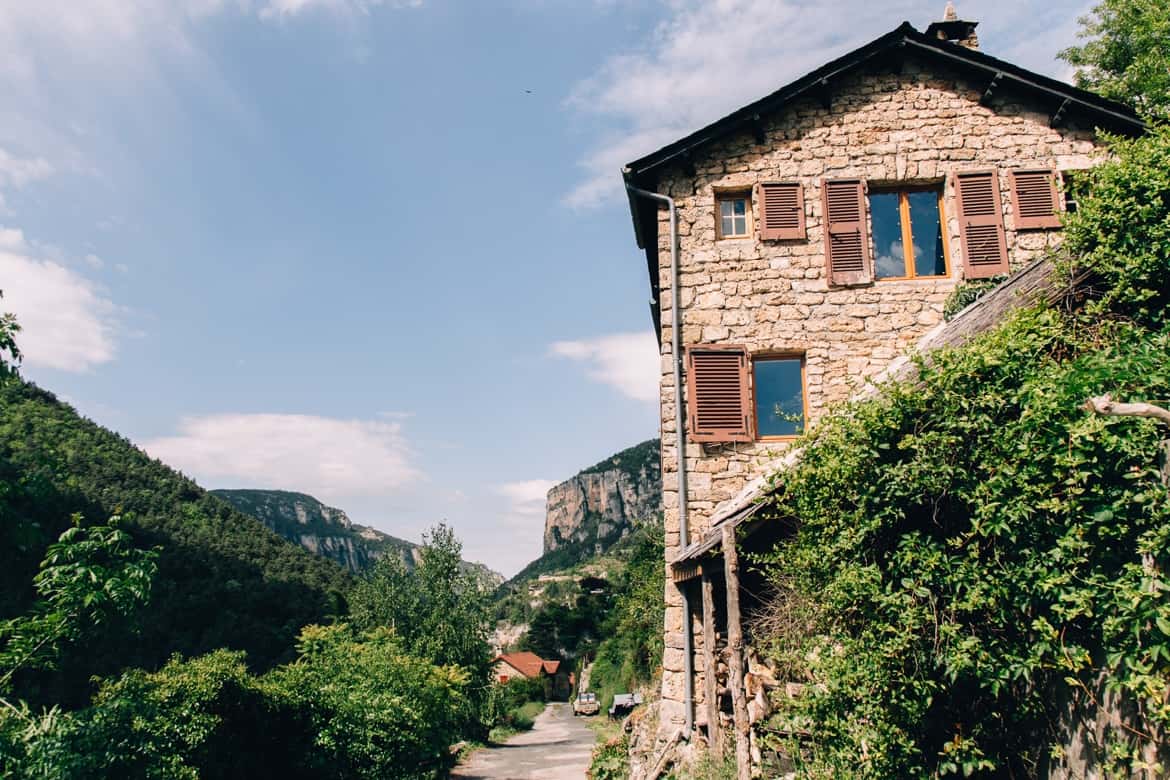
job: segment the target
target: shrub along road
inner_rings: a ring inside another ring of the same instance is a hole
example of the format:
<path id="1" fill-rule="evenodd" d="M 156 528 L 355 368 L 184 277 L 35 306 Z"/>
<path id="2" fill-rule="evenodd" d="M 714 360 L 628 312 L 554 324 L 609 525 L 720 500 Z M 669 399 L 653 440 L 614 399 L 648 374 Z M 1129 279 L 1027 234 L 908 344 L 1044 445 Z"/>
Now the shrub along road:
<path id="1" fill-rule="evenodd" d="M 552 703 L 535 719 L 532 730 L 512 736 L 505 744 L 477 751 L 467 761 L 452 772 L 451 777 L 461 780 L 571 780 L 575 778 L 585 778 L 595 740 L 593 732 L 587 727 L 585 718 L 574 718 L 571 705 L 563 703 Z"/>

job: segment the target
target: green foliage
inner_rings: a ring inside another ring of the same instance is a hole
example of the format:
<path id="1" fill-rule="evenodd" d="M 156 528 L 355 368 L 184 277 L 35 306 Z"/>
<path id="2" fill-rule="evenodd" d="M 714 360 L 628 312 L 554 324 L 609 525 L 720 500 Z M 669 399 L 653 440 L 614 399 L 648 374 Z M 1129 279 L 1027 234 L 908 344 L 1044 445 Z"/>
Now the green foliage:
<path id="1" fill-rule="evenodd" d="M 1069 246 L 1102 275 L 1106 292 L 1083 314 L 1067 314 L 1051 309 L 1025 311 L 962 349 L 936 354 L 920 366 L 920 383 L 886 386 L 880 396 L 821 422 L 807 440 L 801 462 L 781 475 L 774 513 L 799 520 L 791 538 L 760 562 L 798 598 L 817 601 L 816 624 L 784 660 L 810 683 L 804 696 L 783 702 L 776 726 L 813 735 L 802 770 L 806 775 L 884 778 L 958 775 L 1037 776 L 1061 735 L 1068 707 L 1092 701 L 1099 680 L 1135 706 L 1137 730 L 1165 730 L 1170 720 L 1164 694 L 1170 684 L 1170 590 L 1162 574 L 1170 564 L 1170 501 L 1157 464 L 1163 431 L 1150 419 L 1097 417 L 1083 409 L 1086 398 L 1108 392 L 1124 400 L 1166 401 L 1170 396 L 1170 329 L 1160 308 L 1166 303 L 1170 182 L 1165 165 L 1170 136 L 1163 132 L 1115 147 L 1119 158 L 1094 175 L 1091 195 L 1069 220 Z M 1116 727 L 1100 760 L 1115 771 L 1123 771 L 1135 733 Z"/>
<path id="2" fill-rule="evenodd" d="M 405 653 L 388 630 L 357 634 L 345 625 L 306 628 L 300 636 L 301 658 L 258 678 L 248 672 L 242 653 L 221 650 L 186 662 L 177 656 L 155 673 L 133 670 L 103 684 L 91 707 L 72 714 L 51 713 L 24 725 L 15 715 L 0 716 L 0 767 L 8 774 L 77 780 L 105 778 L 401 778 L 430 777 L 448 758 L 448 746 L 459 738 L 469 703 L 467 674 L 455 668 L 435 666 Z"/>
<path id="3" fill-rule="evenodd" d="M 1079 37 L 1086 40 L 1083 45 L 1067 48 L 1059 55 L 1076 68 L 1077 85 L 1113 99 L 1130 104 L 1152 120 L 1170 120 L 1170 36 L 1170 3 L 1165 0 L 1104 0 L 1092 8 L 1092 14 L 1079 19 L 1082 26 Z"/>
<path id="4" fill-rule="evenodd" d="M 629 736 L 623 733 L 617 737 L 608 740 L 594 749 L 588 773 L 589 780 L 626 780 L 630 775 L 629 752 Z"/>
<path id="5" fill-rule="evenodd" d="M 120 517 L 112 517 L 107 526 L 81 527 L 81 516 L 74 516 L 74 526 L 61 534 L 58 542 L 50 546 L 34 583 L 40 598 L 29 615 L 0 623 L 0 668 L 4 673 L 0 680 L 0 692 L 6 692 L 15 672 L 30 668 L 53 669 L 65 643 L 76 643 L 98 626 L 119 618 L 129 618 L 148 600 L 158 552 L 136 549 L 129 534 L 119 528 Z"/>
<path id="6" fill-rule="evenodd" d="M 309 729 L 305 760 L 310 776 L 358 778 L 414 777 L 431 776 L 446 758 L 448 747 L 460 738 L 475 715 L 472 693 L 478 683 L 461 667 L 436 665 L 405 652 L 393 631 L 381 627 L 357 635 L 345 625 L 307 628 L 301 635 L 302 656 L 296 663 L 273 670 L 262 682 L 297 713 L 307 714 Z"/>
<path id="7" fill-rule="evenodd" d="M 987 292 L 993 289 L 1006 279 L 1006 275 L 1002 275 L 987 279 L 967 280 L 959 283 L 948 297 L 944 304 L 944 318 L 948 321 L 952 319 L 960 312 Z"/>
<path id="8" fill-rule="evenodd" d="M 1148 327 L 1159 327 L 1167 322 L 1170 305 L 1170 134 L 1170 126 L 1160 126 L 1141 138 L 1132 140 L 1114 139 L 1111 144 L 1118 161 L 1089 170 L 1086 183 L 1092 196 L 1081 200 L 1078 212 L 1067 221 L 1067 249 L 1080 265 L 1089 266 L 1103 277 L 1105 292 L 1093 310 L 1103 315 L 1116 314 L 1131 318 Z"/>
<path id="9" fill-rule="evenodd" d="M 15 340 L 15 336 L 19 332 L 20 327 L 14 316 L 9 313 L 0 313 L 0 379 L 11 375 L 15 370 L 15 366 L 20 362 L 21 354 Z M 2 291 L 0 291 L 0 298 L 4 297 Z"/>
<path id="10" fill-rule="evenodd" d="M 401 559 L 390 557 L 380 559 L 370 573 L 358 582 L 350 598 L 352 621 L 359 627 L 369 629 L 382 626 L 392 628 L 410 652 L 440 665 L 459 665 L 484 678 L 490 657 L 488 596 L 479 577 L 464 566 L 461 557 L 462 545 L 448 525 L 439 524 L 424 536 L 420 562 L 413 571 L 407 570 Z"/>
<path id="11" fill-rule="evenodd" d="M 130 665 L 157 669 L 171 654 L 198 655 L 220 647 L 247 651 L 250 664 L 262 669 L 293 658 L 293 642 L 300 627 L 343 613 L 351 580 L 341 569 L 276 536 L 256 520 L 234 510 L 118 436 L 81 417 L 50 394 L 14 376 L 0 379 L 0 553 L 0 619 L 24 614 L 38 597 L 30 583 L 48 546 L 78 512 L 87 517 L 124 516 L 122 527 L 139 549 L 159 549 L 153 595 L 138 635 L 110 634 L 90 638 L 60 659 L 57 671 L 27 679 L 18 694 L 34 702 L 81 706 L 90 698 L 92 675 L 113 675 Z"/>
<path id="12" fill-rule="evenodd" d="M 663 537 L 656 529 L 645 529 L 639 533 L 632 546 L 632 555 L 627 567 L 614 589 L 613 606 L 601 628 L 602 640 L 597 650 L 591 674 L 591 687 L 598 695 L 603 710 L 609 710 L 615 693 L 631 692 L 654 677 L 663 653 L 662 622 L 662 604 L 665 577 Z"/>
<path id="13" fill-rule="evenodd" d="M 488 639 L 490 624 L 489 597 L 481 576 L 466 566 L 461 559 L 462 545 L 450 527 L 440 523 L 424 536 L 420 560 L 414 571 L 408 571 L 400 558 L 392 556 L 383 557 L 358 583 L 351 596 L 351 620 L 362 630 L 391 629 L 406 651 L 439 666 L 460 668 L 474 683 L 468 691 L 472 708 L 460 713 L 468 730 L 475 724 L 480 737 L 491 722 L 489 697 L 491 649 Z"/>

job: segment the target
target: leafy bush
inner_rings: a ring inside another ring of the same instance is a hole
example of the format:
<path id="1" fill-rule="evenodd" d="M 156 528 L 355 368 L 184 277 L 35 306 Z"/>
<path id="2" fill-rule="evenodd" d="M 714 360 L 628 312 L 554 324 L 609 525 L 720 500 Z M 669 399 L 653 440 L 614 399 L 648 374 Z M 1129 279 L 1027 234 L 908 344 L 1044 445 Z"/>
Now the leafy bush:
<path id="1" fill-rule="evenodd" d="M 647 527 L 638 531 L 638 537 L 633 541 L 631 558 L 625 571 L 615 586 L 613 606 L 601 629 L 602 640 L 599 644 L 591 673 L 591 687 L 598 695 L 603 710 L 609 710 L 615 693 L 631 692 L 652 679 L 662 658 L 663 645 L 661 615 L 665 573 L 663 565 L 663 539 L 660 529 Z"/>
<path id="2" fill-rule="evenodd" d="M 430 776 L 448 757 L 448 747 L 459 739 L 475 718 L 469 673 L 455 666 L 441 667 L 405 653 L 392 631 L 380 628 L 356 636 L 347 625 L 305 628 L 300 638 L 301 659 L 271 672 L 261 681 L 271 697 L 306 720 L 309 734 L 304 744 L 303 768 L 310 777 L 401 778 Z M 296 743 L 290 739 L 284 749 Z"/>
<path id="3" fill-rule="evenodd" d="M 1137 771 L 1130 759 L 1136 732 L 1163 733 L 1170 724 L 1170 607 L 1162 574 L 1170 564 L 1170 500 L 1157 463 L 1163 431 L 1151 420 L 1097 417 L 1083 409 L 1086 398 L 1108 392 L 1127 401 L 1170 399 L 1170 328 L 1164 313 L 1170 282 L 1170 133 L 1116 145 L 1118 160 L 1093 174 L 1093 193 L 1069 220 L 1069 247 L 1104 278 L 1104 294 L 1081 315 L 1046 309 L 1025 311 L 965 348 L 935 355 L 920 365 L 920 382 L 886 387 L 881 396 L 821 422 L 806 442 L 802 462 L 780 476 L 774 513 L 797 521 L 792 537 L 762 562 L 799 596 L 819 603 L 817 625 L 784 660 L 804 659 L 805 695 L 785 702 L 776 725 L 812 734 L 803 772 L 813 776 L 920 777 L 981 773 L 1020 777 L 1042 774 L 1050 749 L 1065 737 L 1069 707 L 1093 707 L 1099 684 L 1133 704 L 1135 721 L 1112 729 L 1098 757 L 1110 772 Z"/>
<path id="4" fill-rule="evenodd" d="M 434 665 L 404 653 L 391 632 L 384 630 L 357 635 L 347 626 L 307 627 L 300 636 L 301 658 L 258 678 L 249 673 L 241 653 L 222 650 L 191 660 L 175 658 L 155 674 L 134 670 L 102 685 L 91 707 L 71 714 L 52 713 L 38 717 L 6 711 L 0 718 L 0 764 L 6 774 L 66 779 L 107 778 L 429 778 L 448 758 L 448 746 L 458 740 L 470 717 L 467 675 L 459 669 Z"/>
<path id="5" fill-rule="evenodd" d="M 623 733 L 617 737 L 609 740 L 594 749 L 588 773 L 589 780 L 624 780 L 630 776 L 629 747 L 629 737 Z"/>

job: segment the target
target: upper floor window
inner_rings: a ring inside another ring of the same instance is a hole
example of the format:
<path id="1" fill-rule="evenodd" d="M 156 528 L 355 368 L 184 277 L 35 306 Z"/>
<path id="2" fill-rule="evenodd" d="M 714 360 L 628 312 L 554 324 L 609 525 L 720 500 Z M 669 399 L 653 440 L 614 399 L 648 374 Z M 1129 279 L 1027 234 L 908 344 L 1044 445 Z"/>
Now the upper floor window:
<path id="1" fill-rule="evenodd" d="M 872 190 L 868 196 L 875 259 L 874 266 L 875 276 L 878 280 L 944 277 L 949 275 L 947 252 L 942 230 L 942 187 L 893 190 Z"/>
<path id="2" fill-rule="evenodd" d="M 749 236 L 751 229 L 751 198 L 750 191 L 719 193 L 716 198 L 717 212 L 717 238 L 721 239 L 730 238 L 740 238 Z"/>
<path id="3" fill-rule="evenodd" d="M 803 359 L 798 356 L 756 356 L 752 359 L 753 389 L 755 408 L 755 429 L 758 439 L 797 436 L 803 432 L 804 422 L 804 396 Z"/>

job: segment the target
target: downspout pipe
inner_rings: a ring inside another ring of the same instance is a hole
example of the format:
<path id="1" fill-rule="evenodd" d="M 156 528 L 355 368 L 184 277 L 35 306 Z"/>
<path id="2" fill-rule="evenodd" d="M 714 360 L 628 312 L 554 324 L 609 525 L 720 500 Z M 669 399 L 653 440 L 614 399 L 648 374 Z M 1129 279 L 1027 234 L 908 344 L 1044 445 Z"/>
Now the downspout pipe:
<path id="1" fill-rule="evenodd" d="M 689 544 L 688 519 L 688 500 L 684 418 L 684 402 L 682 390 L 682 351 L 679 246 L 677 210 L 675 200 L 669 196 L 635 187 L 627 179 L 626 188 L 630 194 L 666 205 L 669 213 L 671 269 L 671 292 L 672 298 L 671 313 L 673 378 L 675 391 L 675 413 L 680 546 L 685 549 Z M 684 671 L 685 677 L 685 738 L 690 740 L 694 727 L 694 695 L 693 630 L 688 592 L 680 585 L 679 590 L 683 604 Z"/>

